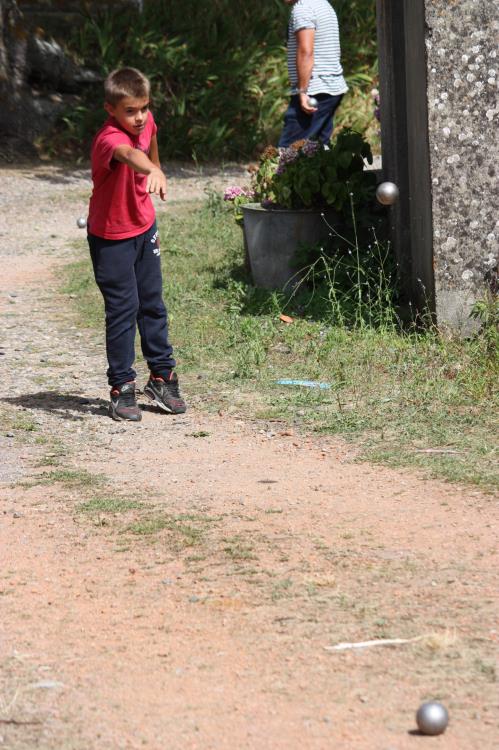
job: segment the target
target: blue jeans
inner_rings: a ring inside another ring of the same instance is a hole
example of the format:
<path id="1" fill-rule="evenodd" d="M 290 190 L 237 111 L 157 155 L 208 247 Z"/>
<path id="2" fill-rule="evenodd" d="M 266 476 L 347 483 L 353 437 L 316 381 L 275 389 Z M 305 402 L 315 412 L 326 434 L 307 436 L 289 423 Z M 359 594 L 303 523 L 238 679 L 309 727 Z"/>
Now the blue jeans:
<path id="1" fill-rule="evenodd" d="M 278 145 L 280 147 L 288 147 L 297 140 L 306 139 L 313 139 L 328 144 L 333 131 L 333 116 L 344 95 L 333 96 L 328 94 L 317 94 L 318 110 L 312 114 L 306 114 L 300 107 L 298 95 L 292 96 L 287 110 L 284 116 L 284 127 Z"/>
<path id="2" fill-rule="evenodd" d="M 105 308 L 106 350 L 109 367 L 107 371 L 108 382 L 113 387 L 135 379 L 136 373 L 132 366 L 135 358 L 135 332 L 138 325 L 140 335 L 142 352 L 152 373 L 159 376 L 167 377 L 169 372 L 175 365 L 172 346 L 168 342 L 168 328 L 167 311 L 162 298 L 162 281 L 157 228 L 155 222 L 150 229 L 135 237 L 119 240 L 108 240 L 89 234 L 88 238 L 95 279 L 104 299 Z"/>

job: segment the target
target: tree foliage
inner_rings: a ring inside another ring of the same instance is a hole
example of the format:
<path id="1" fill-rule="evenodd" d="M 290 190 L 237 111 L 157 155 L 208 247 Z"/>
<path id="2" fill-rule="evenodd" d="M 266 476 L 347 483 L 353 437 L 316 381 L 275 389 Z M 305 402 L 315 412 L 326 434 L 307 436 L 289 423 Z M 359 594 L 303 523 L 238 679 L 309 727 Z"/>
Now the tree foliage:
<path id="1" fill-rule="evenodd" d="M 248 158 L 268 143 L 276 143 L 288 89 L 285 46 L 288 8 L 282 0 L 255 2 L 234 0 L 145 0 L 141 10 L 130 8 L 119 13 L 105 8 L 91 14 L 72 36 L 68 47 L 83 65 L 96 67 L 103 76 L 115 67 L 129 65 L 138 67 L 150 77 L 155 115 L 161 124 L 160 139 L 161 153 L 166 157 L 206 159 L 219 158 L 235 159 Z M 338 13 L 342 30 L 344 69 L 352 90 L 342 106 L 339 124 L 352 126 L 364 133 L 373 118 L 368 94 L 376 73 L 375 0 L 336 0 L 333 4 Z M 101 94 L 93 89 L 65 119 L 65 134 L 72 145 L 84 144 L 103 118 L 100 103 Z"/>

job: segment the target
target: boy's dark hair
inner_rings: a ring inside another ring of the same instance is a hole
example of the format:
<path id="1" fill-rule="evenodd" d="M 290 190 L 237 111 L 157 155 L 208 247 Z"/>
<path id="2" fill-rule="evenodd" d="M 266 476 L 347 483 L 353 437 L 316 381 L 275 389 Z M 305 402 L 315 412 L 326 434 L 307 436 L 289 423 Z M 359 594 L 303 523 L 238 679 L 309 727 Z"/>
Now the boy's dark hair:
<path id="1" fill-rule="evenodd" d="M 105 101 L 112 106 L 116 106 L 122 98 L 129 97 L 138 99 L 150 97 L 150 83 L 148 79 L 145 75 L 135 68 L 127 67 L 112 71 L 106 78 L 104 83 Z"/>

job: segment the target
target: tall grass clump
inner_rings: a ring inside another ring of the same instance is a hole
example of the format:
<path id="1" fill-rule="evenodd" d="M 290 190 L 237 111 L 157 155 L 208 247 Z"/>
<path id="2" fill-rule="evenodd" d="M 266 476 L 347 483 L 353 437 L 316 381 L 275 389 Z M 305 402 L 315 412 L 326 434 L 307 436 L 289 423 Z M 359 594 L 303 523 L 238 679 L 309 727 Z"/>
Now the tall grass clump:
<path id="1" fill-rule="evenodd" d="M 355 210 L 354 197 L 350 194 L 350 221 L 335 226 L 329 223 L 326 214 L 322 214 L 322 219 L 329 228 L 329 240 L 317 246 L 304 246 L 298 254 L 296 260 L 298 268 L 295 278 L 291 283 L 294 288 L 286 303 L 299 302 L 303 311 L 328 321 L 332 325 L 350 329 L 370 327 L 389 329 L 400 329 L 401 323 L 397 311 L 398 287 L 395 261 L 390 242 L 386 237 L 384 214 L 378 210 L 366 210 L 358 217 Z"/>
<path id="2" fill-rule="evenodd" d="M 225 159 L 236 160 L 248 158 L 266 145 L 277 142 L 288 89 L 285 44 L 288 9 L 282 0 L 268 0 L 264 3 L 249 3 L 245 0 L 145 0 L 142 13 L 132 7 L 121 7 L 119 14 L 105 3 L 100 10 L 88 11 L 82 23 L 66 43 L 69 52 L 81 63 L 97 70 L 103 77 L 115 67 L 130 65 L 142 69 L 152 81 L 152 102 L 156 118 L 161 126 L 159 134 L 162 157 L 204 160 Z M 369 93 L 375 80 L 377 67 L 375 16 L 375 4 L 370 0 L 337 0 L 334 4 L 342 24 L 344 69 L 352 91 L 344 100 L 337 119 L 339 125 L 349 125 L 362 132 L 372 128 L 371 138 L 376 132 Z M 53 148 L 62 147 L 86 153 L 91 136 L 103 120 L 100 88 L 91 87 L 76 106 L 65 114 Z"/>

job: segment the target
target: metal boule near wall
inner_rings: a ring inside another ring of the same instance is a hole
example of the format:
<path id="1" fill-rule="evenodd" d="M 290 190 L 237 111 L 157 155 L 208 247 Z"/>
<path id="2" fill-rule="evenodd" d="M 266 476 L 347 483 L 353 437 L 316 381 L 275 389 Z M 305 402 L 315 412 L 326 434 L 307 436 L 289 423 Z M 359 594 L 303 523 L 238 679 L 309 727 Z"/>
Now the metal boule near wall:
<path id="1" fill-rule="evenodd" d="M 376 197 L 379 203 L 383 205 L 390 206 L 396 203 L 399 197 L 399 190 L 396 184 L 392 182 L 386 181 L 378 185 L 376 192 Z"/>

